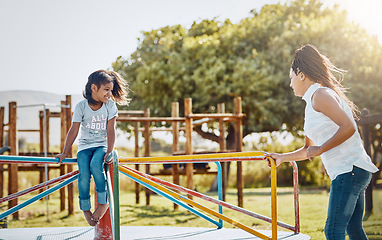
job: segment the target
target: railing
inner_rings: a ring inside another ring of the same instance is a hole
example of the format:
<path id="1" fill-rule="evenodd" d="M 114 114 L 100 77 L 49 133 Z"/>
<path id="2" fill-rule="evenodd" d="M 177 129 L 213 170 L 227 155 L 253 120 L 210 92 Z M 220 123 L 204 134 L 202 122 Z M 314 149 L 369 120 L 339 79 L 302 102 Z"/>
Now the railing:
<path id="1" fill-rule="evenodd" d="M 277 226 L 283 227 L 296 233 L 300 232 L 299 216 L 298 185 L 298 171 L 296 162 L 291 162 L 293 169 L 294 197 L 295 221 L 294 226 L 278 221 L 277 220 L 277 186 L 276 167 L 273 159 L 270 159 L 271 165 L 271 218 L 247 210 L 213 198 L 165 181 L 124 166 L 122 164 L 131 164 L 174 163 L 214 162 L 239 161 L 243 161 L 266 160 L 264 156 L 265 152 L 237 152 L 233 153 L 226 153 L 210 154 L 155 157 L 125 158 L 119 157 L 119 171 L 152 190 L 153 189 L 162 195 L 175 202 L 182 201 L 189 205 L 204 211 L 218 218 L 234 225 L 254 235 L 264 239 L 277 239 Z M 270 238 L 249 227 L 242 224 L 222 214 L 222 211 L 217 212 L 201 205 L 188 198 L 168 189 L 162 186 L 169 187 L 185 193 L 211 202 L 217 204 L 221 207 L 225 207 L 265 221 L 272 224 L 272 238 Z M 201 216 L 219 227 L 223 227 L 208 217 Z M 197 214 L 199 217 L 202 213 L 198 212 Z"/>
<path id="2" fill-rule="evenodd" d="M 118 157 L 117 152 L 114 150 L 111 156 L 113 158 L 112 171 L 109 171 L 109 165 L 105 164 L 108 193 L 109 195 L 110 216 L 112 232 L 112 239 L 120 239 L 119 185 L 119 172 L 125 175 L 153 191 L 167 198 L 177 204 L 184 207 L 191 212 L 209 221 L 214 224 L 219 228 L 223 228 L 223 221 L 230 223 L 254 235 L 263 239 L 277 239 L 277 226 L 299 233 L 300 232 L 298 190 L 298 172 L 296 163 L 292 161 L 293 171 L 294 194 L 295 226 L 277 221 L 277 186 L 276 167 L 273 159 L 270 159 L 271 165 L 271 217 L 267 217 L 222 201 L 222 174 L 220 162 L 231 161 L 252 161 L 265 160 L 264 152 L 243 152 L 211 154 L 158 157 L 152 157 L 130 158 Z M 135 170 L 123 165 L 128 164 L 179 163 L 192 163 L 195 162 L 216 162 L 218 170 L 219 188 L 218 194 L 219 200 L 174 184 Z M 14 199 L 36 190 L 58 183 L 57 185 L 6 211 L 0 214 L 0 219 L 4 218 L 26 206 L 34 202 L 75 181 L 78 177 L 78 170 L 54 179 L 0 199 L 0 203 Z M 223 215 L 223 207 L 240 212 L 252 217 L 268 222 L 272 224 L 272 236 L 271 238 L 249 227 Z M 57 163 L 57 159 L 51 158 L 36 157 L 4 156 L 0 156 L 0 163 Z M 218 205 L 220 211 L 215 211 L 200 204 L 191 199 L 179 194 L 173 190 L 179 191 L 192 196 L 197 197 Z M 72 164 L 76 163 L 76 159 L 64 159 L 63 164 Z M 208 214 L 217 217 L 219 221 L 213 219 L 196 209 L 201 210 Z M 96 239 L 97 237 L 97 226 L 96 228 Z"/>
<path id="3" fill-rule="evenodd" d="M 22 203 L 15 206 L 0 214 L 0 220 L 12 214 L 29 205 L 42 198 L 47 196 L 52 193 L 73 182 L 78 179 L 78 170 L 73 172 L 63 175 L 57 178 L 53 179 L 32 187 L 13 194 L 7 196 L 0 199 L 0 203 L 13 200 L 26 194 L 40 189 L 45 188 L 45 191 L 33 197 Z M 54 158 L 32 157 L 9 156 L 1 155 L 0 158 L 0 163 L 45 163 L 43 164 L 52 163 L 58 163 Z M 64 162 L 72 164 L 77 162 L 75 159 L 65 159 Z M 56 183 L 58 184 L 48 189 L 46 188 Z M 60 181 L 64 182 L 58 183 Z"/>
<path id="4" fill-rule="evenodd" d="M 110 175 L 109 167 L 106 163 L 105 165 L 107 180 L 107 186 L 110 202 L 109 207 L 112 224 L 112 234 L 109 233 L 105 226 L 97 227 L 96 226 L 95 239 L 119 239 L 119 228 L 120 223 L 119 220 L 119 195 L 118 166 L 118 158 L 116 152 L 113 152 L 113 173 L 114 178 L 112 179 Z M 7 196 L 0 199 L 0 204 L 17 198 L 37 190 L 51 186 L 56 183 L 58 184 L 31 198 L 26 201 L 11 208 L 0 214 L 0 220 L 41 199 L 73 182 L 78 179 L 78 170 L 77 170 L 56 178 Z M 5 155 L 0 155 L 0 163 L 5 164 L 28 164 L 32 163 L 37 164 L 41 164 L 58 163 L 58 159 L 53 158 L 41 157 L 13 156 Z M 62 161 L 62 164 L 77 164 L 77 159 L 73 158 L 67 158 Z M 118 197 L 116 198 L 113 197 L 116 192 Z M 118 231 L 115 231 L 115 226 L 118 226 Z M 112 192 L 112 185 L 114 186 L 114 190 Z M 103 238 L 106 234 L 107 238 Z"/>

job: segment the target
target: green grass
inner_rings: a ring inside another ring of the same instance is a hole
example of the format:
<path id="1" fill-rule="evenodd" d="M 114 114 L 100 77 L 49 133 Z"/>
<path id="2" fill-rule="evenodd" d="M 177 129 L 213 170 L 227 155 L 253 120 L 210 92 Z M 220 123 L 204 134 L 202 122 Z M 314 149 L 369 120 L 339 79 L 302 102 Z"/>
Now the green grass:
<path id="1" fill-rule="evenodd" d="M 150 226 L 154 225 L 186 227 L 205 227 L 214 228 L 214 225 L 182 208 L 173 211 L 173 203 L 162 197 L 157 195 L 151 196 L 151 206 L 145 206 L 145 200 L 143 191 L 140 196 L 142 202 L 136 206 L 135 201 L 135 194 L 129 191 L 122 191 L 120 198 L 121 226 Z M 86 222 L 75 198 L 75 214 L 67 217 L 67 211 L 59 212 L 59 206 L 58 193 L 54 193 L 49 200 L 49 222 L 47 222 L 46 209 L 46 201 L 39 201 L 25 208 L 20 211 L 20 220 L 8 220 L 8 228 L 45 227 L 87 226 Z M 300 192 L 300 210 L 301 232 L 308 235 L 313 239 L 325 239 L 323 231 L 324 227 L 329 194 L 325 190 L 321 190 L 304 188 Z M 244 208 L 266 216 L 270 216 L 270 188 L 257 188 L 255 189 L 245 189 L 244 196 Z M 382 239 L 382 190 L 379 189 L 374 191 L 374 207 L 373 214 L 364 221 L 364 227 L 369 239 Z M 278 220 L 293 225 L 294 221 L 293 198 L 293 188 L 278 188 Z M 256 229 L 271 229 L 271 224 L 250 217 L 231 210 L 224 210 L 224 214 L 244 224 L 252 227 Z M 227 196 L 227 202 L 237 205 L 236 189 L 229 189 Z M 211 208 L 217 210 L 216 206 L 208 202 L 195 198 L 194 200 Z M 226 222 L 223 227 L 228 228 L 234 227 Z M 208 195 L 217 198 L 217 193 L 208 193 Z M 6 205 L 0 205 L 1 211 L 5 211 Z M 27 198 L 23 197 L 19 202 L 24 202 Z M 278 230 L 283 230 L 280 226 Z"/>

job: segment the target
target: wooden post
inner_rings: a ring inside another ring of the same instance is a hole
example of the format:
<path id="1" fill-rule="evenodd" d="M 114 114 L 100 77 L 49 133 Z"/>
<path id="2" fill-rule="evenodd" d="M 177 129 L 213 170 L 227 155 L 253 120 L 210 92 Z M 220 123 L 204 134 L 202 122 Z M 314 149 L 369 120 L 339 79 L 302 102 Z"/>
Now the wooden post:
<path id="1" fill-rule="evenodd" d="M 17 132 L 17 128 L 16 124 L 17 118 L 17 103 L 15 102 L 10 102 L 9 105 L 8 138 L 8 142 L 11 149 L 10 151 L 10 155 L 18 155 Z M 16 193 L 18 190 L 18 168 L 17 164 L 8 164 L 8 194 Z M 8 206 L 9 209 L 17 205 L 18 204 L 18 200 L 16 197 L 16 199 L 9 201 Z M 19 215 L 18 211 L 13 214 L 13 219 L 18 219 Z"/>
<path id="2" fill-rule="evenodd" d="M 237 161 L 237 187 L 238 193 L 237 191 L 238 197 L 238 205 L 239 207 L 243 207 L 243 191 L 244 185 L 242 171 L 242 163 L 241 161 Z M 243 133 L 242 120 L 241 118 L 237 118 L 235 122 L 235 129 L 236 135 L 235 133 L 236 145 L 236 150 L 237 152 L 241 152 L 243 143 L 242 141 L 243 137 Z M 241 97 L 235 97 L 234 102 L 234 114 L 237 115 L 241 115 L 242 113 Z"/>
<path id="3" fill-rule="evenodd" d="M 219 118 L 219 143 L 220 151 L 222 151 L 226 150 L 225 128 L 225 123 L 223 119 L 221 118 Z M 228 162 L 221 162 L 222 166 L 223 186 L 223 201 L 227 200 L 226 199 L 226 192 L 228 180 Z M 220 113 L 225 113 L 225 104 L 223 103 L 221 103 L 217 105 L 217 112 Z"/>
<path id="4" fill-rule="evenodd" d="M 172 154 L 173 154 L 179 150 L 179 123 L 177 122 L 172 122 L 172 131 L 173 139 L 172 150 Z M 172 164 L 172 171 L 173 179 L 173 183 L 178 185 L 180 184 L 179 169 L 179 164 Z M 179 117 L 179 103 L 177 102 L 173 102 L 171 106 L 171 116 L 174 117 Z M 178 209 L 178 205 L 174 203 L 174 209 Z"/>
<path id="5" fill-rule="evenodd" d="M 4 145 L 4 113 L 5 109 L 4 107 L 0 107 L 0 147 L 3 147 Z"/>
<path id="6" fill-rule="evenodd" d="M 67 131 L 66 128 L 66 115 L 65 108 L 61 106 L 66 105 L 66 103 L 65 101 L 61 101 L 60 121 L 60 131 L 61 129 L 60 136 L 60 151 L 63 152 L 66 136 Z M 61 212 L 65 210 L 65 199 L 66 201 L 65 194 L 65 188 L 61 188 L 60 191 L 60 210 Z M 62 164 L 60 166 L 60 176 L 64 175 L 66 173 L 65 170 L 65 166 L 66 165 Z"/>
<path id="7" fill-rule="evenodd" d="M 4 147 L 4 113 L 5 109 L 4 107 L 0 107 L 0 147 Z M 0 198 L 4 197 L 3 196 L 4 190 L 4 176 L 3 172 L 4 172 L 3 168 L 4 164 L 0 164 Z"/>
<path id="8" fill-rule="evenodd" d="M 72 106 L 71 95 L 66 95 L 66 97 L 65 104 L 69 106 L 68 108 L 65 108 L 66 118 L 66 131 L 68 132 L 71 127 L 72 115 L 72 109 L 71 111 Z M 73 183 L 72 183 L 67 186 L 68 192 L 68 214 L 71 215 L 74 213 L 74 207 L 73 200 L 74 196 Z M 70 164 L 68 164 L 67 167 L 67 171 L 68 173 L 73 171 L 73 166 Z M 72 149 L 71 147 L 67 156 L 69 158 L 70 158 L 74 155 L 72 153 Z"/>
<path id="9" fill-rule="evenodd" d="M 45 114 L 45 120 L 47 121 L 43 123 L 46 124 L 45 129 L 46 129 L 46 133 L 44 134 L 43 135 L 46 140 L 46 148 L 44 148 L 44 154 L 46 149 L 46 156 L 48 156 L 50 143 L 49 133 L 49 129 L 50 123 L 49 125 L 50 119 L 50 110 L 48 109 L 46 109 Z M 45 169 L 43 173 L 42 170 L 40 174 L 44 173 L 44 179 L 46 183 L 49 179 L 49 165 L 47 164 L 45 164 Z M 48 196 L 43 199 L 49 200 L 48 199 L 49 196 Z M 48 208 L 47 210 L 47 217 L 48 215 Z M 46 221 L 49 221 L 49 218 L 47 218 L 48 220 Z M 48 189 L 48 188 L 49 187 L 45 188 Z M 44 130 L 43 131 L 44 133 Z"/>
<path id="10" fill-rule="evenodd" d="M 373 181 L 371 181 L 365 192 L 365 215 L 367 215 L 371 214 L 373 207 Z M 370 124 L 365 124 L 367 125 L 361 125 L 361 129 L 363 138 L 364 146 L 365 150 L 370 157 L 372 157 L 371 152 L 370 132 Z M 369 116 L 369 111 L 366 109 L 362 109 L 361 114 L 361 119 L 365 118 L 368 114 Z"/>
<path id="11" fill-rule="evenodd" d="M 139 122 L 134 122 L 134 127 L 135 145 L 135 157 L 139 157 Z M 137 182 L 135 182 L 135 188 L 136 204 L 139 204 L 140 200 L 140 184 Z M 139 170 L 139 164 L 135 164 L 135 168 L 138 172 Z"/>
<path id="12" fill-rule="evenodd" d="M 48 136 L 50 136 L 49 132 L 50 134 L 49 128 L 50 130 L 50 110 L 48 109 L 46 109 L 46 137 L 45 135 L 46 139 L 46 144 L 47 144 L 46 148 L 48 154 L 50 151 L 49 152 L 50 142 L 50 137 Z M 48 179 L 44 180 L 47 181 L 48 181 Z"/>
<path id="13" fill-rule="evenodd" d="M 145 153 L 144 157 L 149 157 L 150 155 L 150 122 L 148 121 L 147 120 L 144 124 L 144 135 Z M 147 206 L 150 205 L 150 196 L 151 192 L 150 190 L 146 188 L 145 190 L 146 198 L 146 204 Z M 144 110 L 144 117 L 150 118 L 150 109 L 148 108 Z M 145 167 L 146 173 L 149 174 L 150 174 L 150 164 L 146 164 Z"/>
<path id="14" fill-rule="evenodd" d="M 40 140 L 39 145 L 40 147 L 39 152 L 42 153 L 44 152 L 44 124 L 43 111 L 41 111 L 43 110 L 39 111 L 39 138 Z"/>
<path id="15" fill-rule="evenodd" d="M 185 122 L 186 143 L 186 155 L 190 155 L 193 153 L 192 140 L 193 121 L 191 116 L 192 112 L 192 98 L 188 98 L 184 99 Z M 188 188 L 192 190 L 194 189 L 193 178 L 193 164 L 191 163 L 187 163 L 186 166 L 187 184 L 187 188 Z M 192 195 L 188 195 L 189 198 L 192 199 Z"/>
<path id="16" fill-rule="evenodd" d="M 41 109 L 39 112 L 39 152 L 40 154 L 44 152 L 44 113 Z M 40 168 L 39 171 L 39 182 L 40 184 L 44 182 L 44 170 Z M 40 188 L 39 193 L 41 193 L 45 190 Z M 45 199 L 43 198 L 39 199 L 41 200 L 41 201 Z M 37 167 L 37 164 L 35 164 L 33 165 Z"/>

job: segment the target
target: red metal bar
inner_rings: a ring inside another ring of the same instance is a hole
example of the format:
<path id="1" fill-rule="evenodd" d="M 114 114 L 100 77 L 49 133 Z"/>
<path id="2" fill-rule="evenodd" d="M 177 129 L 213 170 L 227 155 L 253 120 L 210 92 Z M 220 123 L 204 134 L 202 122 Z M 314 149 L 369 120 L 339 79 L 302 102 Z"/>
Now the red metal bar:
<path id="1" fill-rule="evenodd" d="M 223 206 L 229 209 L 237 211 L 252 217 L 254 217 L 267 222 L 271 223 L 272 219 L 270 218 L 250 211 L 230 204 L 202 194 L 183 187 L 152 176 L 144 173 L 142 173 L 134 169 L 124 166 L 121 165 L 121 167 L 125 168 L 139 175 L 152 181 L 163 185 L 188 194 L 219 205 Z M 288 229 L 292 231 L 295 231 L 295 227 L 292 226 L 281 222 L 277 221 L 277 225 L 284 228 Z"/>
<path id="2" fill-rule="evenodd" d="M 294 194 L 294 200 L 295 218 L 295 227 L 294 232 L 299 234 L 300 230 L 299 205 L 299 199 L 298 174 L 298 168 L 296 163 L 295 162 L 291 162 L 291 163 L 293 167 L 293 176 Z"/>
<path id="3" fill-rule="evenodd" d="M 48 181 L 24 190 L 12 194 L 0 199 L 0 204 L 4 202 L 12 200 L 22 196 L 26 194 L 42 188 L 46 187 L 63 180 L 75 175 L 78 174 L 78 170 L 77 170 L 70 173 L 66 174 L 54 179 Z"/>
<path id="4" fill-rule="evenodd" d="M 109 207 L 108 209 L 95 227 L 95 233 L 94 240 L 113 240 L 112 224 L 110 212 Z M 112 180 L 113 178 L 113 170 L 112 172 L 113 167 L 110 167 L 109 170 L 111 178 Z M 97 208 L 98 204 L 97 198 L 97 194 L 95 194 L 95 208 Z M 112 190 L 109 191 L 112 193 Z M 105 174 L 107 174 L 106 171 Z M 111 204 L 110 201 L 109 204 Z"/>

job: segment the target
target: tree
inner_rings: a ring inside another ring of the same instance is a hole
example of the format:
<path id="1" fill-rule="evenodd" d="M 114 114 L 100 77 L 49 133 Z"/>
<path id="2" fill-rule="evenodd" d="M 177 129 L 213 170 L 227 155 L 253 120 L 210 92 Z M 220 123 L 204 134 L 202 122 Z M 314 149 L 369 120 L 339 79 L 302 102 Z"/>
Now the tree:
<path id="1" fill-rule="evenodd" d="M 255 132 L 286 130 L 295 133 L 302 129 L 304 102 L 294 96 L 289 86 L 290 81 L 288 76 L 294 50 L 304 43 L 313 43 L 338 66 L 348 71 L 344 85 L 351 88 L 350 98 L 361 108 L 366 107 L 372 112 L 382 112 L 381 98 L 382 78 L 382 48 L 376 37 L 369 36 L 365 30 L 347 20 L 347 13 L 336 8 L 324 8 L 319 0 L 297 0 L 289 3 L 266 5 L 259 12 L 252 10 L 252 16 L 244 19 L 239 24 L 232 24 L 229 20 L 221 21 L 214 19 L 196 22 L 188 29 L 180 25 L 168 26 L 155 30 L 144 32 L 136 51 L 127 59 L 120 57 L 113 63 L 113 68 L 125 77 L 133 90 L 131 108 L 137 109 L 150 108 L 155 116 L 171 116 L 171 102 L 179 101 L 182 113 L 184 98 L 192 96 L 194 112 L 214 112 L 214 107 L 221 102 L 226 103 L 226 109 L 231 109 L 234 96 L 242 96 L 243 110 L 246 116 L 243 121 L 245 135 Z M 217 137 L 212 131 L 204 132 L 199 127 L 194 129 L 204 137 L 216 141 Z M 233 127 L 228 125 L 227 148 L 233 139 Z"/>

